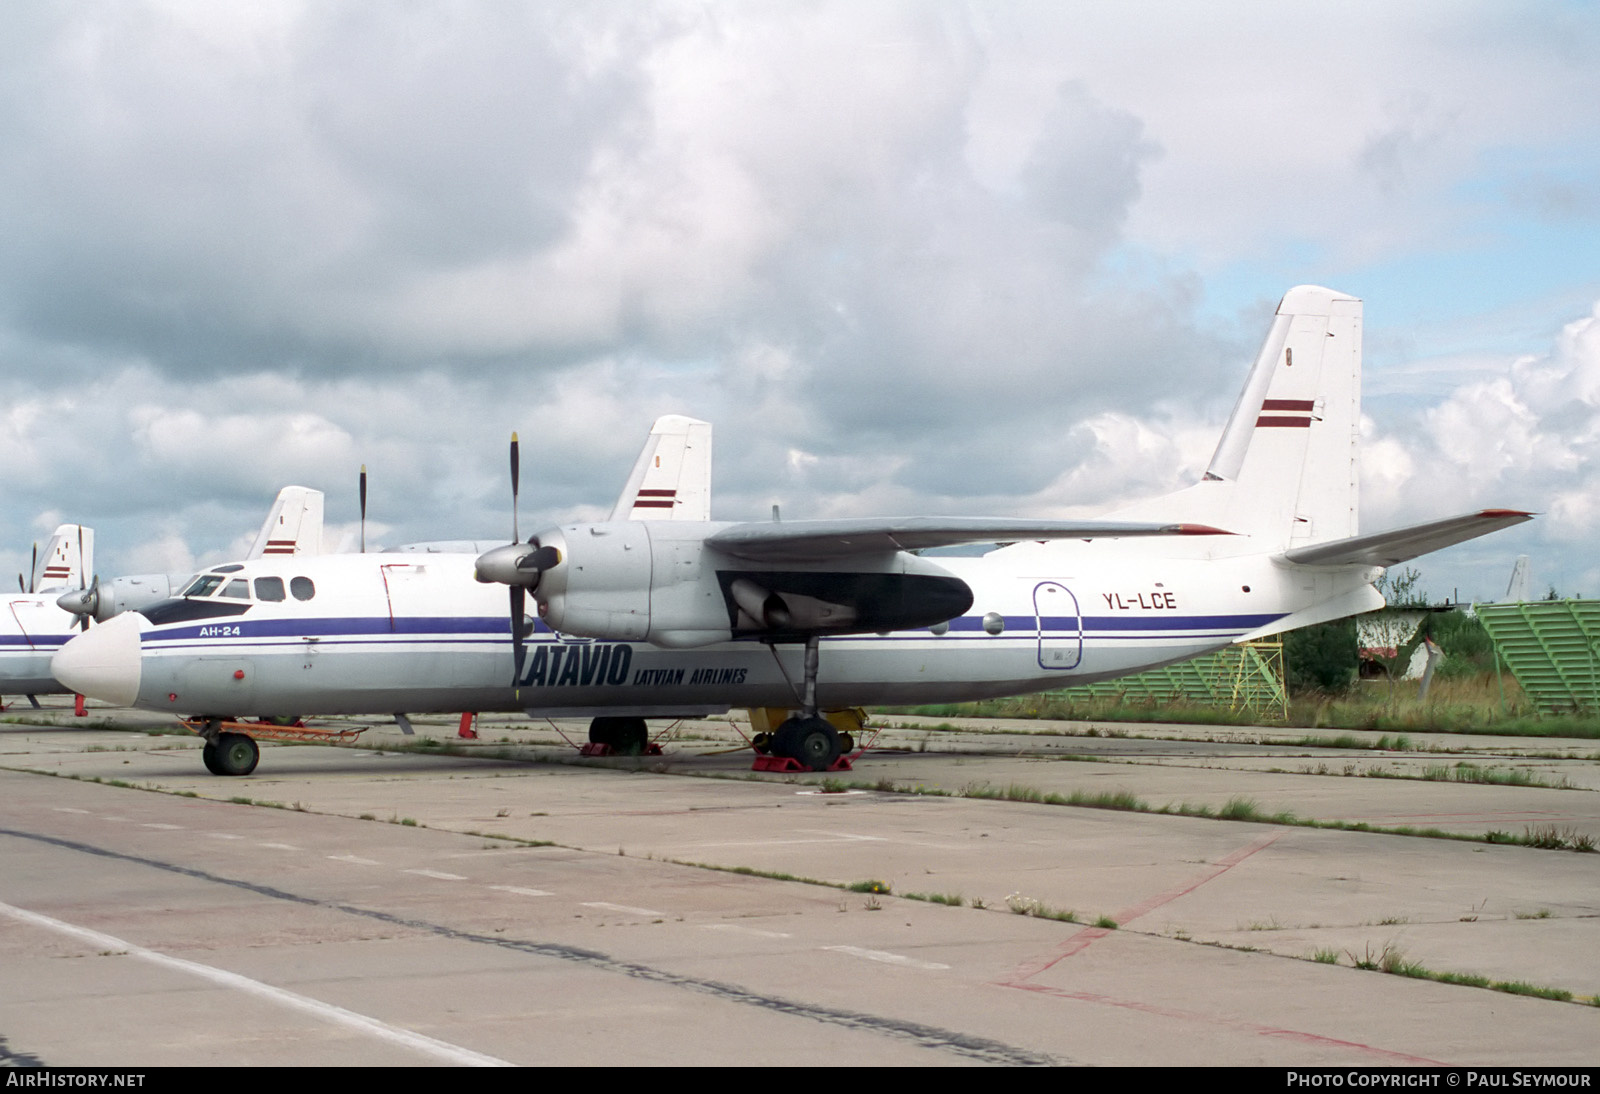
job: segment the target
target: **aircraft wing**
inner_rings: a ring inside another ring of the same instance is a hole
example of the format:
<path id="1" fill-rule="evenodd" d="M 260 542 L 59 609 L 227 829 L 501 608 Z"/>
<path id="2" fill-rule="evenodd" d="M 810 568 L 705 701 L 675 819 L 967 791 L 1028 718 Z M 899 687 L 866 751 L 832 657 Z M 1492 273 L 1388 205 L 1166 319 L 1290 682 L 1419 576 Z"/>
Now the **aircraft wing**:
<path id="1" fill-rule="evenodd" d="M 1225 535 L 1230 533 L 1205 525 L 1091 521 L 1044 521 L 992 518 L 894 518 L 756 522 L 734 525 L 708 536 L 707 544 L 727 554 L 747 560 L 801 562 L 974 543 L 1180 535 Z"/>
<path id="2" fill-rule="evenodd" d="M 1428 553 L 1532 519 L 1533 513 L 1506 509 L 1487 509 L 1473 513 L 1373 534 L 1363 535 L 1290 549 L 1278 557 L 1293 563 L 1309 565 L 1361 564 L 1384 567 L 1395 565 Z"/>

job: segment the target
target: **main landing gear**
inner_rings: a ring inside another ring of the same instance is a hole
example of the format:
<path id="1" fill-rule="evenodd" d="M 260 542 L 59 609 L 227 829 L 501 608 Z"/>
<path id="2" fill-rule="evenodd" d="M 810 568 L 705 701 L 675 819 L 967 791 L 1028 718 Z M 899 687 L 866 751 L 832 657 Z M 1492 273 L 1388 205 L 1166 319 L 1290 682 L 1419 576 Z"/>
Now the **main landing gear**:
<path id="1" fill-rule="evenodd" d="M 595 717 L 591 722 L 589 730 L 589 743 L 580 749 L 581 754 L 587 756 L 604 756 L 613 755 L 632 756 L 661 754 L 660 746 L 650 743 L 646 719 L 635 717 Z"/>
<path id="2" fill-rule="evenodd" d="M 819 665 L 819 638 L 811 635 L 805 643 L 804 684 L 801 709 L 769 730 L 775 710 L 752 711 L 752 728 L 757 729 L 752 743 L 758 754 L 755 770 L 782 771 L 805 770 L 815 771 L 850 770 L 851 764 L 846 754 L 854 751 L 854 734 L 863 727 L 859 712 L 852 710 L 830 712 L 826 717 L 819 711 L 816 698 L 816 683 Z M 835 726 L 837 722 L 850 728 L 843 732 Z"/>

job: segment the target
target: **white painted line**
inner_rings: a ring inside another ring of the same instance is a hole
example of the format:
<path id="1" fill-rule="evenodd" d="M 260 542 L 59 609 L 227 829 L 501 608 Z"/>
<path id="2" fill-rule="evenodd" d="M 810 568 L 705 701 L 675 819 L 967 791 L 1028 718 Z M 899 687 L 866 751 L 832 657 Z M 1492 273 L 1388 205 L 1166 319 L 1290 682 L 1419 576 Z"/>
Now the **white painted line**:
<path id="1" fill-rule="evenodd" d="M 206 834 L 212 838 L 227 840 L 241 840 L 245 838 L 241 835 L 229 833 L 212 832 Z"/>
<path id="2" fill-rule="evenodd" d="M 425 869 L 407 869 L 402 872 L 442 880 L 461 881 L 466 880 L 465 876 Z"/>
<path id="3" fill-rule="evenodd" d="M 648 917 L 665 917 L 666 913 L 659 911 L 605 902 L 583 902 L 582 906 L 598 909 L 607 910 Z"/>
<path id="4" fill-rule="evenodd" d="M 51 807 L 56 811 L 85 815 L 91 815 L 89 810 L 70 807 Z"/>
<path id="5" fill-rule="evenodd" d="M 273 842 L 262 842 L 257 845 L 266 848 L 294 851 L 300 849 L 296 846 L 283 843 Z"/>
<path id="6" fill-rule="evenodd" d="M 148 822 L 141 825 L 143 827 L 160 830 L 175 831 L 183 830 L 183 826 L 173 824 Z"/>
<path id="7" fill-rule="evenodd" d="M 470 1066 L 514 1066 L 510 1062 L 387 1024 L 371 1017 L 214 967 L 148 950 L 115 937 L 0 903 L 0 913 L 19 921 L 74 937 L 104 951 L 121 953 L 162 966 L 195 975 L 212 982 L 296 1009 L 454 1064 Z"/>
<path id="8" fill-rule="evenodd" d="M 702 929 L 733 932 L 768 938 L 783 939 L 793 937 L 788 933 L 772 931 L 732 924 L 702 924 Z"/>
<path id="9" fill-rule="evenodd" d="M 491 889 L 524 896 L 535 897 L 552 896 L 551 892 L 537 889 L 505 885 L 490 886 Z"/>
<path id="10" fill-rule="evenodd" d="M 365 858 L 351 854 L 345 854 L 341 855 L 330 855 L 326 857 L 332 860 L 351 863 L 361 865 L 367 865 L 374 866 L 381 865 L 378 861 Z"/>
<path id="11" fill-rule="evenodd" d="M 822 949 L 879 962 L 929 970 L 941 970 L 950 969 L 948 965 L 940 963 L 923 961 L 906 956 L 889 952 L 872 950 L 851 946 L 827 946 Z"/>
<path id="12" fill-rule="evenodd" d="M 831 832 L 823 830 L 798 829 L 802 832 L 814 832 L 818 834 L 853 842 L 889 842 L 888 837 L 873 836 L 841 832 Z"/>

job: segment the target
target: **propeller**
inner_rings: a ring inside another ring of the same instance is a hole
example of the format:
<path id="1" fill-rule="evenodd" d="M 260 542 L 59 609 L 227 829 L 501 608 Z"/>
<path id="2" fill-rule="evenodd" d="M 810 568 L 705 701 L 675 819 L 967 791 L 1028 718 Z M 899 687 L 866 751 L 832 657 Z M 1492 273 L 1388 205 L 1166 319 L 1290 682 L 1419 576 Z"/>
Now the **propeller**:
<path id="1" fill-rule="evenodd" d="M 37 542 L 35 541 L 32 546 L 32 553 L 27 586 L 23 591 L 31 594 L 35 591 L 35 587 L 37 571 Z"/>
<path id="2" fill-rule="evenodd" d="M 359 482 L 360 528 L 360 552 L 365 554 L 365 526 L 367 507 L 367 496 L 368 482 L 366 464 L 360 467 Z"/>
<path id="3" fill-rule="evenodd" d="M 509 609 L 514 657 L 514 687 L 522 665 L 526 641 L 524 625 L 528 590 L 537 587 L 543 572 L 554 567 L 561 561 L 560 551 L 553 547 L 540 545 L 536 538 L 530 537 L 526 544 L 521 542 L 518 518 L 518 500 L 520 481 L 520 448 L 517 434 L 513 432 L 509 451 L 513 508 L 513 539 L 509 544 L 490 550 L 479 557 L 475 565 L 475 577 L 481 582 L 497 582 L 509 585 Z"/>

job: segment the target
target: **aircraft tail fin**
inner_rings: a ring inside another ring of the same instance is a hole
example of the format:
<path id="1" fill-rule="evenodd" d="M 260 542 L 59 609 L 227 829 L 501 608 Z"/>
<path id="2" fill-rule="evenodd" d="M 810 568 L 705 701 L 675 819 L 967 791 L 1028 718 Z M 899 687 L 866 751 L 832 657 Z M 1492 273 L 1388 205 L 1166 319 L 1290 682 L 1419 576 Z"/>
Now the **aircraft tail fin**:
<path id="1" fill-rule="evenodd" d="M 1324 288 L 1300 285 L 1284 296 L 1202 481 L 1186 490 L 1107 515 L 1108 519 L 1178 521 L 1211 524 L 1267 541 L 1283 550 L 1357 535 L 1358 503 L 1362 300 Z"/>
<path id="2" fill-rule="evenodd" d="M 645 520 L 708 521 L 710 517 L 712 427 L 709 423 L 678 415 L 669 415 L 657 419 L 610 516 L 610 520 Z"/>
<path id="3" fill-rule="evenodd" d="M 323 553 L 324 494 L 320 491 L 300 486 L 286 486 L 279 493 L 246 558 Z"/>
<path id="4" fill-rule="evenodd" d="M 40 592 L 77 590 L 86 586 L 93 569 L 94 534 L 93 529 L 77 524 L 63 524 L 56 529 L 36 565 L 30 586 L 31 591 Z"/>

